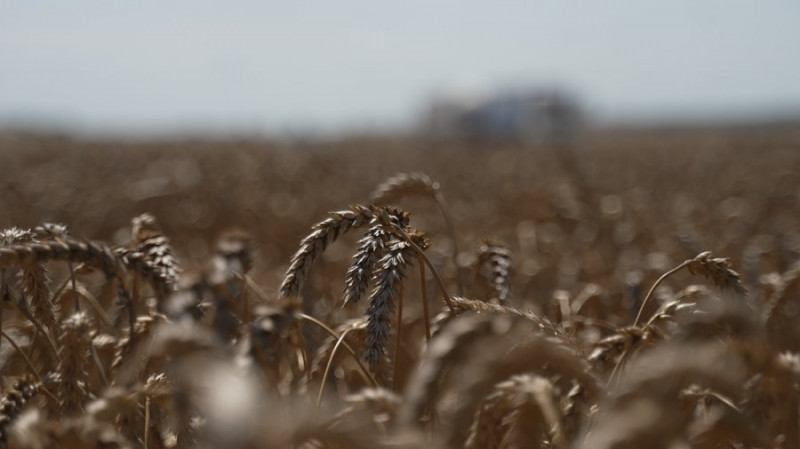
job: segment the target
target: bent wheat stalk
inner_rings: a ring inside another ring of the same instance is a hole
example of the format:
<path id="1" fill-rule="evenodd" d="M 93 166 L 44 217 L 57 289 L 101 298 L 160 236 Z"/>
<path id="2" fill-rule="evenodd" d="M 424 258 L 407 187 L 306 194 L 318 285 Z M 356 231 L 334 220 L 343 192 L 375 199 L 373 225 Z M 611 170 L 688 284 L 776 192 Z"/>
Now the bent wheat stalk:
<path id="1" fill-rule="evenodd" d="M 376 204 L 385 204 L 408 195 L 419 195 L 428 197 L 433 199 L 440 211 L 445 222 L 449 236 L 453 243 L 452 259 L 456 273 L 456 279 L 459 295 L 464 296 L 464 287 L 459 268 L 458 259 L 459 250 L 454 226 L 448 210 L 447 204 L 438 182 L 434 182 L 425 173 L 401 173 L 387 179 L 377 187 L 371 196 L 371 201 Z"/>
<path id="2" fill-rule="evenodd" d="M 711 280 L 717 287 L 732 290 L 738 294 L 743 295 L 747 293 L 741 282 L 740 275 L 735 271 L 729 268 L 730 264 L 729 259 L 725 258 L 712 258 L 712 254 L 709 250 L 699 254 L 692 259 L 688 259 L 659 277 L 650 289 L 642 302 L 634 322 L 634 326 L 638 325 L 647 304 L 658 285 L 671 275 L 686 267 L 692 275 L 702 275 Z"/>
<path id="3" fill-rule="evenodd" d="M 369 371 L 364 367 L 355 351 L 353 349 L 348 343 L 343 341 L 342 343 L 343 347 L 347 350 L 354 359 L 359 367 L 361 371 L 374 387 L 378 387 L 379 384 Z M 317 326 L 326 332 L 334 338 L 338 340 L 340 337 L 335 331 L 325 324 L 313 317 L 302 313 L 298 313 L 298 318 L 305 320 Z"/>
<path id="4" fill-rule="evenodd" d="M 316 259 L 324 252 L 326 248 L 340 236 L 351 229 L 360 227 L 372 221 L 376 217 L 372 209 L 363 206 L 355 205 L 344 211 L 330 212 L 332 216 L 314 225 L 311 233 L 302 240 L 299 248 L 292 258 L 291 264 L 285 275 L 279 290 L 282 297 L 288 297 L 297 296 L 302 285 L 307 277 L 309 269 Z"/>

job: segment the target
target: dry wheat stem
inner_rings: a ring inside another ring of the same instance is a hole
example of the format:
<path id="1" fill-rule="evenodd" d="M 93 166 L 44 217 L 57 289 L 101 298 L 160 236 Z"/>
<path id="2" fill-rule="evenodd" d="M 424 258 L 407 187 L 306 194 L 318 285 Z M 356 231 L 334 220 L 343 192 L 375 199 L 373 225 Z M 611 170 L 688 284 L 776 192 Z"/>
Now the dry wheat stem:
<path id="1" fill-rule="evenodd" d="M 422 355 L 419 364 L 412 374 L 406 386 L 404 396 L 406 400 L 400 415 L 400 422 L 406 426 L 416 425 L 432 403 L 439 380 L 444 374 L 445 367 L 453 363 L 469 350 L 469 346 L 482 335 L 492 330 L 492 322 L 487 317 L 471 316 L 463 316 L 450 323 L 437 335 L 433 338 Z"/>
<path id="2" fill-rule="evenodd" d="M 729 268 L 729 263 L 727 259 L 721 258 L 712 258 L 711 251 L 706 251 L 699 254 L 692 259 L 686 260 L 657 279 L 645 297 L 641 305 L 634 322 L 634 326 L 638 325 L 646 305 L 658 285 L 666 278 L 685 267 L 687 267 L 692 275 L 701 274 L 712 281 L 717 287 L 730 289 L 741 295 L 745 295 L 746 291 L 741 283 L 739 274 Z"/>
<path id="3" fill-rule="evenodd" d="M 418 256 L 419 273 L 422 302 L 423 318 L 426 342 L 427 345 L 431 340 L 430 322 L 428 300 L 427 288 L 425 272 L 425 265 L 421 257 Z"/>
<path id="4" fill-rule="evenodd" d="M 0 335 L 8 341 L 19 355 L 22 357 L 29 369 L 31 373 L 37 380 L 43 391 L 55 401 L 54 403 L 58 403 L 57 397 L 45 387 L 45 384 L 43 379 L 36 369 L 33 363 L 28 356 L 6 332 L 0 329 Z"/>
<path id="5" fill-rule="evenodd" d="M 333 361 L 340 346 L 344 341 L 346 337 L 354 328 L 349 328 L 342 332 L 335 344 L 328 359 L 321 381 L 320 387 L 318 392 L 315 411 L 318 411 L 321 405 L 323 395 L 329 372 L 333 364 Z"/>
<path id="6" fill-rule="evenodd" d="M 635 326 L 637 326 L 641 318 L 643 312 L 650 298 L 654 292 L 658 285 L 671 275 L 675 273 L 685 267 L 689 265 L 690 261 L 691 260 L 687 260 L 670 270 L 658 278 L 651 287 L 641 304 L 635 320 L 633 324 Z"/>
<path id="7" fill-rule="evenodd" d="M 150 421 L 151 409 L 150 411 L 151 404 L 151 400 L 149 396 L 145 396 L 145 411 L 144 428 L 143 432 L 144 436 L 144 440 L 143 443 L 144 449 L 148 449 L 149 441 L 149 433 Z"/>
<path id="8" fill-rule="evenodd" d="M 117 330 L 114 326 L 110 317 L 106 311 L 99 303 L 95 297 L 90 293 L 90 292 L 86 291 L 81 293 L 81 295 L 85 301 L 89 303 L 89 304 L 97 315 L 100 320 L 107 328 L 116 332 Z M 79 290 L 82 288 L 79 286 Z"/>
<path id="9" fill-rule="evenodd" d="M 97 352 L 94 346 L 93 342 L 90 342 L 89 347 L 91 357 L 100 377 L 102 382 L 105 387 L 108 387 L 110 384 L 108 377 Z"/>
<path id="10" fill-rule="evenodd" d="M 402 288 L 398 293 L 397 320 L 395 335 L 394 357 L 393 364 L 392 391 L 397 391 L 397 387 L 399 367 L 399 356 L 401 343 L 402 333 L 403 302 L 404 295 Z"/>
<path id="11" fill-rule="evenodd" d="M 378 387 L 379 384 L 368 370 L 362 365 L 360 358 L 349 344 L 343 342 L 342 344 L 355 360 L 361 371 L 374 387 Z M 298 317 L 316 325 L 322 329 L 335 339 L 339 339 L 340 337 L 334 330 L 322 322 L 311 316 L 299 312 Z"/>
<path id="12" fill-rule="evenodd" d="M 50 334 L 45 330 L 43 325 L 31 313 L 26 306 L 21 298 L 17 298 L 14 302 L 18 309 L 35 327 L 39 333 L 44 336 L 50 350 L 57 361 L 60 360 L 56 346 Z"/>

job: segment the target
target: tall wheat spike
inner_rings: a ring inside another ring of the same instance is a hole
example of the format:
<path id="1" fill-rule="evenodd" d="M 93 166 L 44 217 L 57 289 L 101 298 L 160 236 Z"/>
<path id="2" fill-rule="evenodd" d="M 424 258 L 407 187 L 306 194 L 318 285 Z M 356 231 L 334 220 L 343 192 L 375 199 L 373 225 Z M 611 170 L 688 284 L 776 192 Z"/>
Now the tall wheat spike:
<path id="1" fill-rule="evenodd" d="M 19 282 L 25 306 L 33 316 L 46 330 L 52 338 L 57 339 L 60 331 L 57 315 L 58 307 L 51 300 L 51 293 L 49 287 L 49 280 L 44 262 L 27 261 L 20 264 L 20 270 Z M 33 232 L 16 228 L 11 228 L 0 232 L 0 246 L 37 242 Z M 8 288 L 7 284 L 0 288 Z"/>
<path id="2" fill-rule="evenodd" d="M 478 266 L 481 273 L 485 276 L 487 283 L 491 286 L 494 291 L 494 296 L 489 301 L 496 302 L 502 305 L 509 305 L 510 295 L 510 285 L 511 254 L 507 246 L 496 240 L 486 239 L 480 246 L 478 252 Z"/>
<path id="3" fill-rule="evenodd" d="M 475 416 L 464 449 L 497 448 L 510 439 L 509 433 L 515 429 L 519 431 L 525 428 L 525 434 L 532 435 L 535 440 L 530 441 L 528 447 L 533 447 L 541 444 L 543 437 L 549 438 L 550 428 L 555 426 L 559 448 L 567 446 L 560 423 L 559 413 L 552 401 L 553 386 L 546 378 L 527 374 L 513 376 L 507 380 L 497 384 L 475 413 Z M 533 416 L 526 416 L 531 413 L 524 413 L 531 405 L 534 409 Z"/>
<path id="4" fill-rule="evenodd" d="M 454 387 L 453 395 L 459 399 L 459 405 L 451 416 L 447 419 L 448 425 L 444 432 L 444 439 L 450 447 L 462 446 L 468 437 L 468 430 L 477 405 L 491 390 L 494 385 L 513 375 L 533 372 L 539 374 L 554 372 L 561 379 L 572 379 L 582 385 L 593 398 L 602 397 L 602 390 L 598 381 L 588 364 L 580 355 L 560 341 L 531 332 L 530 324 L 518 319 L 510 330 L 488 337 L 474 346 L 474 352 L 465 358 L 463 367 L 472 374 Z M 562 430 L 556 430 L 560 441 L 559 446 L 564 447 Z M 552 426 L 560 428 L 561 424 L 552 422 Z"/>
<path id="5" fill-rule="evenodd" d="M 285 275 L 279 290 L 281 296 L 286 297 L 297 296 L 312 264 L 324 251 L 327 247 L 341 235 L 354 228 L 358 228 L 371 222 L 375 217 L 375 211 L 367 207 L 356 205 L 347 210 L 330 213 L 331 217 L 313 226 L 313 231 L 301 241 L 300 248 L 292 258 L 291 264 Z M 407 214 L 400 212 L 393 212 L 385 211 L 396 222 L 407 225 Z"/>
<path id="6" fill-rule="evenodd" d="M 441 191 L 440 184 L 431 180 L 429 176 L 423 173 L 417 172 L 413 173 L 400 173 L 387 179 L 375 188 L 370 198 L 374 204 L 389 204 L 405 196 L 412 195 L 419 195 L 429 197 L 435 201 L 444 219 L 450 238 L 453 243 L 453 249 L 452 258 L 456 272 L 456 279 L 460 296 L 465 294 L 463 283 L 459 271 L 459 267 L 457 258 L 459 253 L 458 244 L 453 223 L 449 213 L 444 196 Z"/>
<path id="7" fill-rule="evenodd" d="M 21 379 L 14 383 L 11 387 L 0 399 L 0 447 L 5 448 L 8 443 L 8 431 L 9 427 L 20 415 L 24 406 L 39 392 L 39 385 L 27 379 Z"/>
<path id="8" fill-rule="evenodd" d="M 368 288 L 368 284 L 373 275 L 373 271 L 374 267 L 383 256 L 384 251 L 390 235 L 379 224 L 375 224 L 373 219 L 373 225 L 359 242 L 359 247 L 353 259 L 353 263 L 348 270 L 345 280 L 345 289 L 343 295 L 343 300 L 344 304 L 353 304 L 358 302 Z"/>
<path id="9" fill-rule="evenodd" d="M 79 312 L 64 320 L 62 337 L 60 341 L 59 354 L 61 361 L 58 370 L 61 376 L 61 386 L 59 390 L 61 402 L 61 412 L 65 416 L 78 414 L 84 410 L 84 405 L 88 398 L 89 385 L 87 383 L 89 378 L 88 369 L 90 365 L 89 356 L 89 350 L 91 343 L 90 328 L 90 322 L 85 312 Z"/>
<path id="10" fill-rule="evenodd" d="M 395 300 L 401 293 L 407 268 L 413 259 L 410 255 L 414 254 L 410 244 L 404 241 L 395 241 L 388 244 L 387 253 L 378 263 L 380 270 L 375 276 L 375 287 L 372 292 L 369 299 L 370 304 L 366 312 L 368 319 L 366 331 L 366 352 L 364 357 L 373 373 L 377 372 L 378 367 L 385 356 L 388 335 L 392 327 L 391 320 L 395 307 Z M 424 239 L 419 235 L 418 240 Z"/>
<path id="11" fill-rule="evenodd" d="M 181 271 L 175 258 L 168 239 L 162 234 L 154 216 L 146 213 L 133 218 L 132 223 L 132 238 L 127 248 L 119 248 L 116 252 L 120 257 L 134 268 L 134 272 L 139 272 L 138 268 L 145 266 L 150 268 L 143 273 L 145 278 L 151 281 L 157 295 L 163 298 L 167 293 L 174 291 L 180 271 Z"/>

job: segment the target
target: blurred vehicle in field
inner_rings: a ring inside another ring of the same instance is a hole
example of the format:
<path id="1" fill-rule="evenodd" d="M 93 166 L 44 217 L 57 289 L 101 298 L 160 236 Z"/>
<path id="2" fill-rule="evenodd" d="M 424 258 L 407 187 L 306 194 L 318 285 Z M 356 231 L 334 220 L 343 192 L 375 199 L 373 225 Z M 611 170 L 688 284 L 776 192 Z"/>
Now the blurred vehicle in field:
<path id="1" fill-rule="evenodd" d="M 574 96 L 564 90 L 552 88 L 542 89 L 527 88 L 525 89 L 510 89 L 488 94 L 467 90 L 450 92 L 436 95 L 429 105 L 424 117 L 423 131 L 426 136 L 436 139 L 453 139 L 487 143 L 514 143 L 555 145 L 567 143 L 581 126 L 583 115 L 579 103 Z"/>

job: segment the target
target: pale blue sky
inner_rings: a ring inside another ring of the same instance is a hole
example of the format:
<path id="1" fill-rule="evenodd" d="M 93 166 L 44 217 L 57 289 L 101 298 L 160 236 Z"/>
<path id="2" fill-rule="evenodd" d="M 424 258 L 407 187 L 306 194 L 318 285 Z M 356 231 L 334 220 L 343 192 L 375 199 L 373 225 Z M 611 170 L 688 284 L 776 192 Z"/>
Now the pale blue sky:
<path id="1" fill-rule="evenodd" d="M 409 122 L 431 93 L 467 79 L 492 87 L 506 83 L 559 84 L 574 88 L 594 112 L 607 119 L 757 114 L 800 109 L 800 3 L 796 1 L 677 0 L 654 2 L 635 0 L 576 1 L 465 1 L 407 0 L 390 2 L 359 0 L 272 2 L 266 1 L 140 1 L 90 0 L 52 1 L 4 1 L 0 13 L 0 121 L 37 119 L 93 131 L 114 130 L 159 131 L 196 126 L 214 130 L 269 130 L 377 126 Z"/>

